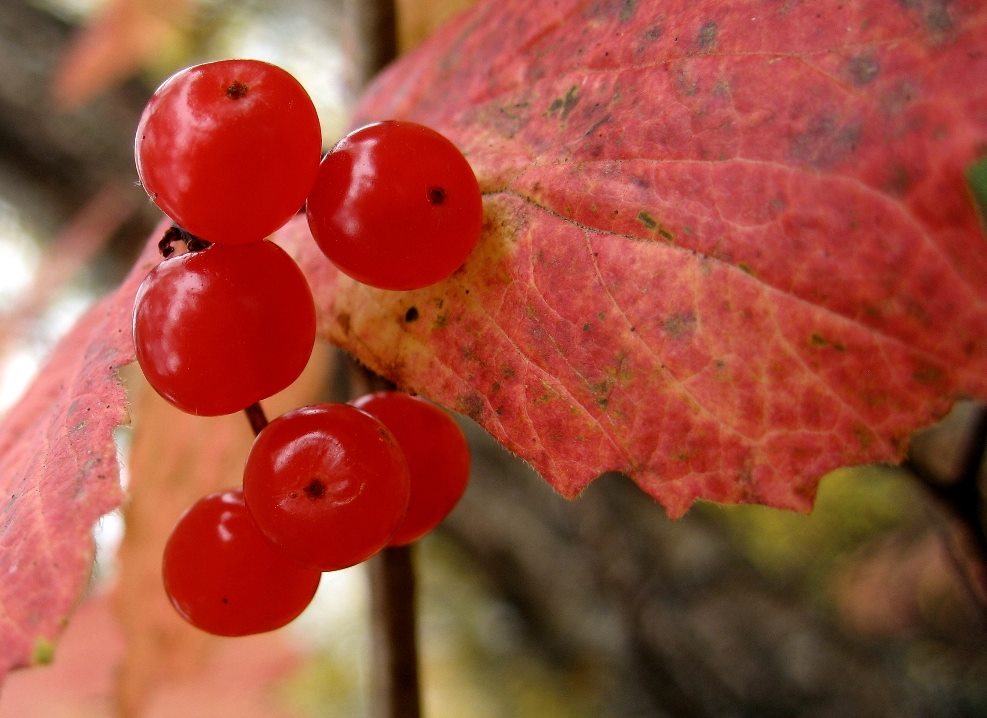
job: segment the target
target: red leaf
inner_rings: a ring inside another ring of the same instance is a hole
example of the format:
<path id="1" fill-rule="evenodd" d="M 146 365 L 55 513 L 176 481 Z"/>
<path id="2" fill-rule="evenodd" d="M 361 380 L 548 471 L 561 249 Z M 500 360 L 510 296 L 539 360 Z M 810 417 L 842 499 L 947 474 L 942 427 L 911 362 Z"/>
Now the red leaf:
<path id="1" fill-rule="evenodd" d="M 118 505 L 122 497 L 113 431 L 127 419 L 126 399 L 116 371 L 134 359 L 129 327 L 132 300 L 137 285 L 149 269 L 156 246 L 152 244 L 117 293 L 94 306 L 56 347 L 48 363 L 32 386 L 0 423 L 0 673 L 1 678 L 9 669 L 49 659 L 52 644 L 85 586 L 93 559 L 92 527 L 98 518 Z"/>
<path id="2" fill-rule="evenodd" d="M 568 497 L 606 470 L 624 471 L 676 516 L 698 498 L 808 509 L 822 474 L 841 465 L 900 459 L 910 432 L 940 416 L 957 394 L 987 395 L 987 250 L 963 174 L 987 147 L 987 60 L 983 43 L 987 7 L 982 3 L 821 2 L 802 4 L 494 1 L 484 2 L 382 76 L 360 106 L 359 119 L 407 118 L 435 126 L 457 142 L 473 164 L 485 195 L 485 231 L 479 248 L 463 270 L 441 286 L 413 293 L 376 292 L 344 279 L 323 293 L 331 337 L 383 374 L 475 418 Z"/>
<path id="3" fill-rule="evenodd" d="M 837 465 L 900 459 L 910 431 L 935 419 L 961 393 L 987 399 L 987 250 L 963 175 L 987 146 L 987 57 L 981 43 L 987 11 L 981 2 L 742 3 L 526 2 L 485 2 L 384 75 L 361 107 L 362 118 L 407 117 L 443 130 L 467 152 L 485 191 L 486 228 L 477 252 L 453 279 L 423 291 L 374 291 L 339 276 L 320 255 L 300 219 L 277 238 L 300 259 L 317 294 L 325 332 L 390 379 L 474 417 L 564 494 L 573 496 L 604 470 L 623 470 L 676 516 L 698 498 L 808 509 L 820 476 Z M 120 501 L 112 428 L 126 418 L 115 369 L 133 358 L 128 329 L 134 289 L 153 261 L 157 233 L 122 289 L 92 310 L 57 350 L 48 369 L 3 423 L 0 439 L 0 673 L 26 662 L 57 633 L 89 573 L 92 521 Z"/>

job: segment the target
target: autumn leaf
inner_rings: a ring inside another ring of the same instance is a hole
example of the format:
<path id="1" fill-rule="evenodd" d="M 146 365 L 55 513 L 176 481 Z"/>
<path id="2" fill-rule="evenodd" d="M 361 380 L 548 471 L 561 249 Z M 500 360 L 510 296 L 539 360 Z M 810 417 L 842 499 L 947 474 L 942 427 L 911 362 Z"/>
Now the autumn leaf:
<path id="1" fill-rule="evenodd" d="M 118 506 L 122 498 L 114 430 L 127 420 L 126 397 L 117 372 L 134 358 L 129 326 L 135 289 L 153 264 L 156 247 L 151 244 L 118 291 L 95 305 L 58 344 L 38 378 L 0 423 L 0 575 L 0 678 L 14 667 L 51 661 L 54 642 L 88 580 L 93 558 L 92 527 L 99 517 Z"/>
<path id="2" fill-rule="evenodd" d="M 58 647 L 58 660 L 42 669 L 16 673 L 5 683 L 0 708 L 0 718 L 78 718 L 100 716 L 140 716 L 144 718 L 173 718 L 177 716 L 235 716 L 239 718 L 289 718 L 305 715 L 281 697 L 283 683 L 297 672 L 306 657 L 290 634 L 278 632 L 246 637 L 233 641 L 200 635 L 203 641 L 213 641 L 212 651 L 198 656 L 184 672 L 178 671 L 159 685 L 139 712 L 125 712 L 116 705 L 117 671 L 120 664 L 130 660 L 110 597 L 98 591 L 81 604 Z M 171 646 L 166 643 L 163 647 L 167 653 Z"/>
<path id="3" fill-rule="evenodd" d="M 485 229 L 479 248 L 461 271 L 440 286 L 408 294 L 373 290 L 343 278 L 320 293 L 330 337 L 386 377 L 469 415 L 534 467 L 563 495 L 574 496 L 603 471 L 622 470 L 677 517 L 697 498 L 808 509 L 821 476 L 837 466 L 901 459 L 910 432 L 942 415 L 957 395 L 987 396 L 987 250 L 964 174 L 987 154 L 987 56 L 983 42 L 987 8 L 982 2 L 833 2 L 770 4 L 759 2 L 530 2 L 499 0 L 481 4 L 381 77 L 360 105 L 357 121 L 410 118 L 443 130 L 463 149 L 479 177 L 485 200 Z M 321 259 L 313 252 L 306 263 L 314 277 Z"/>
<path id="4" fill-rule="evenodd" d="M 987 152 L 987 61 L 982 42 L 987 10 L 980 2 L 823 2 L 800 4 L 496 0 L 480 4 L 385 74 L 361 104 L 357 119 L 410 118 L 434 126 L 459 143 L 474 166 L 484 193 L 485 229 L 476 253 L 449 281 L 414 293 L 373 291 L 337 274 L 318 252 L 300 217 L 275 237 L 301 262 L 318 298 L 322 331 L 381 374 L 475 419 L 566 496 L 574 496 L 603 471 L 622 470 L 676 517 L 698 499 L 808 509 L 821 475 L 840 465 L 900 459 L 911 431 L 936 419 L 961 394 L 987 399 L 987 251 L 968 177 Z M 4 421 L 0 447 L 0 489 L 5 505 L 0 531 L 0 674 L 45 655 L 88 575 L 92 521 L 121 501 L 111 430 L 126 417 L 116 370 L 133 359 L 127 331 L 134 289 L 152 261 L 157 234 L 123 287 L 92 310 L 60 347 L 34 387 Z"/>

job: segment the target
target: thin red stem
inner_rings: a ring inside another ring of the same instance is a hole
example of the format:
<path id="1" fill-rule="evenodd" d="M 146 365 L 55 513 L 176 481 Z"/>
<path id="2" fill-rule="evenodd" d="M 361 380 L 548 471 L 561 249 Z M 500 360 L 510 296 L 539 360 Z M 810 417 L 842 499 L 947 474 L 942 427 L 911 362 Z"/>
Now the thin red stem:
<path id="1" fill-rule="evenodd" d="M 255 435 L 259 434 L 267 425 L 268 421 L 265 413 L 258 401 L 244 409 L 245 414 Z"/>

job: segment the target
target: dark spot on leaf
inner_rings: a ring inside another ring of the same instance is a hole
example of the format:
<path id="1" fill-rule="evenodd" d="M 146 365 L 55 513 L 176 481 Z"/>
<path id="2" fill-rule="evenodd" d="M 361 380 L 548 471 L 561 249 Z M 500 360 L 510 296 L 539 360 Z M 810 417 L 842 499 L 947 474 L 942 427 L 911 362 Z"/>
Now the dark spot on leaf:
<path id="1" fill-rule="evenodd" d="M 621 22 L 627 22 L 633 17 L 637 4 L 637 0 L 623 0 L 623 1 L 620 13 L 620 18 Z"/>
<path id="2" fill-rule="evenodd" d="M 249 88 L 246 84 L 238 80 L 236 80 L 227 87 L 226 94 L 229 99 L 234 100 L 238 100 L 247 95 Z"/>
<path id="3" fill-rule="evenodd" d="M 701 27 L 697 36 L 697 45 L 700 52 L 711 52 L 715 47 L 717 38 L 718 28 L 715 22 L 711 21 L 706 23 Z"/>
<path id="4" fill-rule="evenodd" d="M 856 150 L 860 137 L 860 126 L 854 122 L 842 122 L 833 114 L 821 114 L 811 119 L 807 127 L 792 138 L 790 146 L 790 155 L 796 162 L 819 168 L 831 167 L 844 160 Z"/>
<path id="5" fill-rule="evenodd" d="M 874 80 L 879 73 L 879 66 L 876 60 L 870 55 L 860 55 L 848 60 L 846 68 L 846 72 L 853 84 L 859 87 L 865 86 Z"/>
<path id="6" fill-rule="evenodd" d="M 578 103 L 580 99 L 578 86 L 574 85 L 569 88 L 564 98 L 556 98 L 550 105 L 547 114 L 551 115 L 559 113 L 561 119 L 565 120 L 573 109 Z"/>
<path id="7" fill-rule="evenodd" d="M 940 367 L 929 365 L 919 367 L 912 372 L 912 378 L 918 383 L 926 385 L 938 385 L 942 383 L 944 379 L 944 372 Z"/>
<path id="8" fill-rule="evenodd" d="M 842 343 L 837 341 L 832 341 L 817 333 L 813 333 L 810 337 L 810 345 L 821 348 L 830 348 L 839 352 L 843 352 L 846 350 L 846 346 Z"/>
<path id="9" fill-rule="evenodd" d="M 482 396 L 477 393 L 472 393 L 459 396 L 459 404 L 461 412 L 468 416 L 475 421 L 479 421 L 484 412 L 485 401 Z"/>
<path id="10" fill-rule="evenodd" d="M 441 329 L 445 327 L 447 323 L 448 319 L 446 314 L 442 313 L 442 314 L 437 315 L 433 324 L 433 329 Z"/>
<path id="11" fill-rule="evenodd" d="M 884 188 L 893 194 L 899 197 L 904 197 L 908 192 L 912 185 L 913 180 L 907 168 L 902 165 L 898 164 L 890 168 L 890 173 L 887 179 L 884 183 Z"/>
<path id="12" fill-rule="evenodd" d="M 637 216 L 638 220 L 645 226 L 650 229 L 655 229 L 658 225 L 657 221 L 648 213 L 645 211 L 640 211 Z"/>
<path id="13" fill-rule="evenodd" d="M 667 318 L 663 324 L 663 330 L 673 338 L 679 338 L 685 336 L 694 332 L 697 325 L 697 320 L 694 312 L 681 312 L 672 315 Z"/>
<path id="14" fill-rule="evenodd" d="M 345 312 L 341 312 L 337 318 L 337 322 L 340 328 L 344 334 L 349 334 L 351 327 L 351 317 L 349 313 Z"/>
<path id="15" fill-rule="evenodd" d="M 871 446 L 873 439 L 873 434 L 865 427 L 859 426 L 854 428 L 854 435 L 859 445 L 863 449 L 867 449 Z"/>
<path id="16" fill-rule="evenodd" d="M 419 312 L 416 306 L 411 306 L 406 312 L 404 318 L 406 322 L 412 322 L 416 321 L 419 317 Z"/>
<path id="17" fill-rule="evenodd" d="M 638 213 L 637 217 L 638 221 L 648 229 L 655 232 L 666 240 L 673 241 L 675 237 L 673 233 L 663 226 L 648 212 L 643 210 Z"/>

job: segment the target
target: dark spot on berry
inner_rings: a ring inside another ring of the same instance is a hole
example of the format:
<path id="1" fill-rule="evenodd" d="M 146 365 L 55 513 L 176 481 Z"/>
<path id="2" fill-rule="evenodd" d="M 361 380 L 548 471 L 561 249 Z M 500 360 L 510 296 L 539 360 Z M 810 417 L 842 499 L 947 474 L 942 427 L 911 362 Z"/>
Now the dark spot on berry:
<path id="1" fill-rule="evenodd" d="M 243 98 L 248 93 L 249 87 L 244 83 L 238 80 L 236 80 L 227 87 L 226 92 L 227 97 L 232 100 L 237 100 Z"/>
<path id="2" fill-rule="evenodd" d="M 318 478 L 313 478 L 304 488 L 306 495 L 311 499 L 316 500 L 321 498 L 326 493 L 326 487 L 323 481 Z"/>
<path id="3" fill-rule="evenodd" d="M 419 317 L 419 312 L 416 306 L 412 306 L 406 311 L 405 316 L 405 322 L 412 322 L 416 321 Z"/>
<path id="4" fill-rule="evenodd" d="M 229 605 L 230 601 L 229 601 L 228 597 L 224 596 L 222 597 L 221 598 L 221 602 L 225 605 Z"/>
<path id="5" fill-rule="evenodd" d="M 440 205 L 444 203 L 446 199 L 446 192 L 443 187 L 434 186 L 428 188 L 427 193 L 429 203 L 433 205 Z"/>

